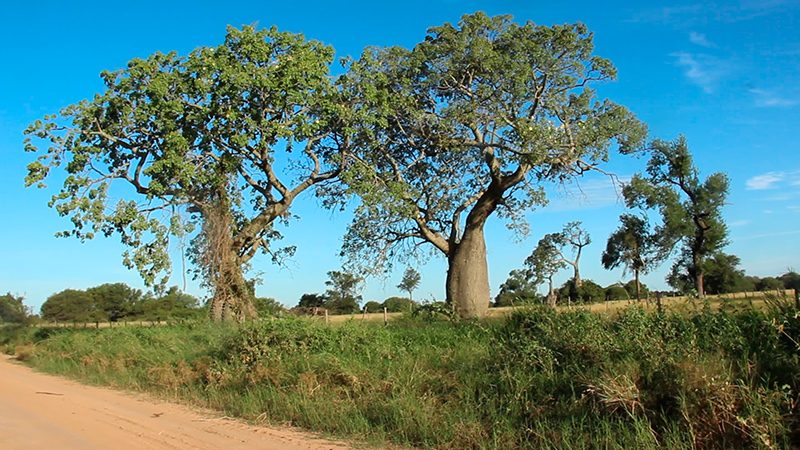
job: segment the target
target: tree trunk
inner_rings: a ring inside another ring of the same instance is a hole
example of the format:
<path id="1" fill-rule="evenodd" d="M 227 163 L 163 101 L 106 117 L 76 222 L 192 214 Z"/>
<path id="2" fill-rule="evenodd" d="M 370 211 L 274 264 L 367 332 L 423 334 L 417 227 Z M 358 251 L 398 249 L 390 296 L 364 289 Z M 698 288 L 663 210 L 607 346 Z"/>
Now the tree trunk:
<path id="1" fill-rule="evenodd" d="M 580 273 L 579 266 L 581 254 L 582 247 L 579 247 L 575 258 L 573 268 L 574 266 L 574 284 L 576 288 L 580 288 L 582 284 L 582 281 Z"/>
<path id="2" fill-rule="evenodd" d="M 463 318 L 482 318 L 488 310 L 490 296 L 489 292 L 488 269 L 484 234 L 482 225 L 475 227 L 467 227 L 461 240 L 455 247 L 448 256 L 448 270 L 446 284 L 447 299 L 454 307 L 456 313 Z"/>
<path id="3" fill-rule="evenodd" d="M 637 302 L 641 302 L 641 290 L 639 276 L 639 272 L 640 271 L 636 270 L 634 272 L 635 276 L 635 280 L 636 294 Z"/>
<path id="4" fill-rule="evenodd" d="M 221 263 L 214 287 L 214 294 L 211 300 L 209 309 L 210 317 L 213 321 L 232 321 L 241 322 L 256 317 L 257 313 L 254 304 L 254 298 L 248 286 L 238 260 L 236 258 Z"/>
<path id="5" fill-rule="evenodd" d="M 214 293 L 209 306 L 209 313 L 212 321 L 226 321 L 230 320 L 239 322 L 256 317 L 254 296 L 246 282 L 242 269 L 244 263 L 234 243 L 234 219 L 225 191 L 221 189 L 216 202 L 205 207 L 203 211 L 203 225 L 200 263 L 205 273 L 208 282 Z"/>
<path id="6" fill-rule="evenodd" d="M 548 304 L 550 307 L 555 308 L 556 306 L 556 297 L 553 285 L 553 278 L 551 275 L 548 279 L 549 281 L 549 287 L 547 299 Z"/>
<path id="7" fill-rule="evenodd" d="M 702 272 L 698 271 L 696 277 L 696 287 L 698 295 L 700 298 L 704 298 L 705 294 L 704 289 L 704 275 Z"/>

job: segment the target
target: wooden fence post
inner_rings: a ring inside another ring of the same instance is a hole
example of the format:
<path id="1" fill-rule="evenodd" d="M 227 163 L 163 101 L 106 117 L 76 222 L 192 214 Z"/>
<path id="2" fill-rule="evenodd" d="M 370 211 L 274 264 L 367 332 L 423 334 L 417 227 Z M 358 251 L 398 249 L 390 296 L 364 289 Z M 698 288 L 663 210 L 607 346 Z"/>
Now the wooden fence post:
<path id="1" fill-rule="evenodd" d="M 384 326 L 388 325 L 387 309 L 385 306 L 383 309 L 383 312 Z"/>
<path id="2" fill-rule="evenodd" d="M 661 297 L 661 293 L 660 291 L 656 291 L 656 295 L 657 309 L 659 313 L 659 314 L 663 313 Z"/>
<path id="3" fill-rule="evenodd" d="M 329 314 L 327 309 L 325 309 L 324 313 L 326 326 L 327 325 L 329 324 Z"/>

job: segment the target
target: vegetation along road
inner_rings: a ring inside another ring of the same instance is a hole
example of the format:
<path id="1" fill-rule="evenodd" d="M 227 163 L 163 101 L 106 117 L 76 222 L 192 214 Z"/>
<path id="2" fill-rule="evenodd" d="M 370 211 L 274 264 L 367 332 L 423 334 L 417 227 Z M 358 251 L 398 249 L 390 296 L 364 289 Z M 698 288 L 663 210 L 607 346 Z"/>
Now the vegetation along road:
<path id="1" fill-rule="evenodd" d="M 288 429 L 276 429 L 251 426 L 225 418 L 216 418 L 185 407 L 96 387 L 86 386 L 60 378 L 35 372 L 28 368 L 15 363 L 7 356 L 0 359 L 0 371 L 3 381 L 0 385 L 0 447 L 6 450 L 21 449 L 131 449 L 240 449 L 250 448 L 292 450 L 325 449 L 342 449 L 348 447 L 319 439 Z"/>

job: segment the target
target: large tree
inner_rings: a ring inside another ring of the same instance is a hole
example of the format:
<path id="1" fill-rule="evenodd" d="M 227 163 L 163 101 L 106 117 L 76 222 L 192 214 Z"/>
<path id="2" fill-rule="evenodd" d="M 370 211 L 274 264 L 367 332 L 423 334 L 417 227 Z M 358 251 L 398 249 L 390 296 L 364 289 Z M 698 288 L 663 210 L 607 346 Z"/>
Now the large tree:
<path id="1" fill-rule="evenodd" d="M 601 260 L 603 267 L 608 270 L 621 266 L 634 273 L 635 293 L 637 301 L 641 299 L 641 291 L 640 274 L 646 273 L 661 259 L 654 240 L 654 236 L 651 232 L 646 218 L 624 213 L 620 218 L 621 224 L 619 228 L 612 233 L 608 239 L 606 249 L 602 255 Z"/>
<path id="2" fill-rule="evenodd" d="M 410 50 L 402 48 L 370 49 L 354 62 L 340 84 L 356 100 L 361 119 L 357 132 L 359 149 L 357 161 L 344 176 L 351 191 L 362 199 L 344 242 L 344 254 L 368 267 L 382 267 L 379 262 L 407 256 L 421 244 L 429 244 L 448 259 L 446 296 L 462 317 L 482 317 L 489 304 L 489 286 L 484 229 L 487 219 L 495 213 L 509 220 L 509 227 L 524 231 L 524 213 L 533 206 L 544 203 L 543 182 L 566 180 L 590 170 L 605 159 L 614 140 L 624 152 L 638 146 L 646 131 L 628 110 L 609 101 L 596 99 L 590 84 L 613 79 L 617 72 L 608 60 L 593 55 L 593 37 L 583 24 L 548 26 L 514 23 L 509 16 L 491 17 L 478 13 L 464 16 L 457 25 L 446 24 L 429 30 L 425 40 Z"/>
<path id="3" fill-rule="evenodd" d="M 727 244 L 727 229 L 722 216 L 722 211 L 728 191 L 729 183 L 727 176 L 722 173 L 714 173 L 704 180 L 700 178 L 699 171 L 695 166 L 684 136 L 674 141 L 655 140 L 650 145 L 651 156 L 646 169 L 646 174 L 637 174 L 622 191 L 628 206 L 646 209 L 658 209 L 662 223 L 656 227 L 657 244 L 662 253 L 668 253 L 680 244 L 680 254 L 673 267 L 673 273 L 685 273 L 692 283 L 698 296 L 704 296 L 705 261 Z"/>
<path id="4" fill-rule="evenodd" d="M 213 292 L 210 310 L 213 319 L 243 319 L 256 314 L 242 269 L 260 250 L 277 259 L 287 250 L 270 244 L 281 235 L 272 227 L 276 220 L 290 218 L 289 208 L 295 198 L 308 189 L 336 178 L 347 141 L 335 132 L 346 129 L 347 109 L 328 72 L 334 53 L 330 47 L 295 34 L 247 27 L 240 29 L 230 28 L 222 46 L 198 49 L 184 56 L 173 52 L 130 61 L 126 69 L 102 73 L 105 91 L 34 123 L 27 130 L 26 150 L 41 153 L 36 162 L 29 165 L 28 185 L 41 185 L 52 169 L 60 167 L 66 175 L 62 187 L 50 203 L 61 215 L 70 217 L 73 227 L 62 234 L 88 239 L 101 232 L 107 236 L 116 233 L 131 250 L 124 254 L 124 263 L 139 270 L 148 285 L 166 286 L 170 265 L 168 250 L 170 236 L 181 236 L 199 225 L 201 231 L 195 241 L 195 261 Z"/>

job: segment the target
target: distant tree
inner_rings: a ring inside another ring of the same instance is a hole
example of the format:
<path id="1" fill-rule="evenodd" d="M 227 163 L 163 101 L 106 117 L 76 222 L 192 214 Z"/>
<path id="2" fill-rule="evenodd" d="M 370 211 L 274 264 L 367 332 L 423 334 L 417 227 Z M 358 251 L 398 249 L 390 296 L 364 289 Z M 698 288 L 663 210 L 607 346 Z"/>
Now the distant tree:
<path id="1" fill-rule="evenodd" d="M 412 312 L 416 304 L 413 300 L 407 298 L 399 297 L 390 297 L 383 301 L 382 306 L 386 308 L 388 312 Z"/>
<path id="2" fill-rule="evenodd" d="M 397 288 L 409 293 L 409 299 L 413 301 L 413 291 L 418 287 L 420 283 L 421 277 L 420 273 L 412 267 L 408 267 L 405 271 L 403 277 L 401 281 L 397 286 Z"/>
<path id="3" fill-rule="evenodd" d="M 324 295 L 312 293 L 307 293 L 302 295 L 297 306 L 300 308 L 314 308 L 323 307 L 328 299 Z"/>
<path id="4" fill-rule="evenodd" d="M 583 248 L 591 244 L 591 236 L 581 227 L 582 223 L 579 221 L 574 221 L 566 224 L 560 233 L 552 234 L 555 247 L 558 251 L 564 263 L 570 265 L 573 269 L 573 279 L 576 287 L 580 287 L 582 283 L 579 266 Z M 564 248 L 569 248 L 572 254 L 572 259 L 567 258 L 564 252 Z"/>
<path id="5" fill-rule="evenodd" d="M 638 283 L 634 280 L 630 280 L 629 282 L 625 283 L 624 287 L 627 292 L 629 297 L 635 297 L 637 292 L 637 287 L 640 294 L 646 298 L 649 296 L 649 288 L 645 284 L 640 282 Z"/>
<path id="6" fill-rule="evenodd" d="M 785 288 L 784 281 L 781 279 L 773 277 L 766 277 L 754 280 L 753 280 L 757 291 L 761 291 L 784 290 Z"/>
<path id="7" fill-rule="evenodd" d="M 591 280 L 584 280 L 579 287 L 575 284 L 574 279 L 570 279 L 560 288 L 558 294 L 561 299 L 569 299 L 574 302 L 591 303 L 604 301 L 606 292 L 604 288 Z"/>
<path id="8" fill-rule="evenodd" d="M 538 297 L 537 292 L 536 285 L 531 278 L 529 270 L 516 269 L 511 271 L 508 278 L 500 287 L 499 293 L 495 298 L 495 306 L 499 307 L 506 306 L 512 306 L 530 302 Z"/>
<path id="9" fill-rule="evenodd" d="M 0 296 L 0 322 L 11 323 L 24 323 L 29 319 L 29 314 L 27 309 L 23 302 L 23 297 L 13 295 L 10 293 Z"/>
<path id="10" fill-rule="evenodd" d="M 132 313 L 133 305 L 143 297 L 141 291 L 132 288 L 123 283 L 109 283 L 87 289 L 86 292 L 91 298 L 93 303 L 93 308 L 101 315 L 103 320 L 115 322 Z"/>
<path id="11" fill-rule="evenodd" d="M 703 261 L 703 271 L 705 275 L 705 282 L 706 292 L 710 294 L 720 294 L 738 292 L 751 291 L 755 289 L 754 284 L 745 277 L 744 271 L 738 268 L 740 264 L 740 258 L 734 255 L 726 254 L 722 252 L 718 252 Z"/>
<path id="12" fill-rule="evenodd" d="M 637 174 L 623 190 L 627 206 L 645 209 L 659 209 L 662 224 L 656 228 L 657 245 L 663 255 L 671 253 L 674 247 L 680 243 L 680 255 L 673 267 L 670 278 L 674 282 L 673 287 L 686 291 L 688 285 L 682 281 L 688 280 L 701 298 L 705 293 L 704 276 L 704 262 L 727 244 L 727 228 L 722 217 L 721 211 L 728 193 L 729 181 L 724 173 L 715 173 L 702 181 L 694 164 L 685 139 L 681 137 L 672 142 L 657 140 L 652 142 L 650 148 L 651 156 L 646 169 L 646 175 Z"/>
<path id="13" fill-rule="evenodd" d="M 163 296 L 157 297 L 150 297 L 143 300 L 141 308 L 144 318 L 148 320 L 159 320 L 184 319 L 197 316 L 200 311 L 197 298 L 185 293 L 181 292 L 178 287 L 174 286 L 169 288 Z"/>
<path id="14" fill-rule="evenodd" d="M 256 297 L 254 303 L 256 309 L 259 317 L 272 316 L 280 315 L 282 313 L 286 311 L 286 308 L 279 302 L 273 298 L 261 297 Z"/>
<path id="15" fill-rule="evenodd" d="M 607 301 L 620 300 L 626 300 L 632 298 L 627 291 L 621 283 L 616 283 L 611 285 L 610 285 L 605 288 L 605 298 Z"/>
<path id="16" fill-rule="evenodd" d="M 621 265 L 625 267 L 625 271 L 632 271 L 634 275 L 634 280 L 637 287 L 635 296 L 637 301 L 641 301 L 640 274 L 648 272 L 660 258 L 657 249 L 655 239 L 651 233 L 646 219 L 641 217 L 628 214 L 620 215 L 621 226 L 609 237 L 606 248 L 602 256 L 602 264 L 605 269 L 610 270 L 616 268 Z"/>
<path id="17" fill-rule="evenodd" d="M 41 306 L 41 314 L 43 319 L 51 321 L 62 322 L 87 322 L 95 319 L 96 313 L 93 307 L 93 301 L 90 295 L 81 290 L 67 289 L 49 296 Z"/>
<path id="18" fill-rule="evenodd" d="M 790 269 L 788 272 L 780 276 L 779 280 L 783 282 L 785 289 L 793 289 L 796 291 L 800 291 L 800 274 Z"/>
<path id="19" fill-rule="evenodd" d="M 548 304 L 552 307 L 556 307 L 556 296 L 553 284 L 553 276 L 560 270 L 566 267 L 564 260 L 554 241 L 552 235 L 547 235 L 539 241 L 537 246 L 529 257 L 525 261 L 527 272 L 533 284 L 538 285 L 546 281 L 548 282 L 548 291 L 547 298 Z"/>
<path id="20" fill-rule="evenodd" d="M 324 283 L 329 287 L 325 294 L 326 300 L 325 307 L 333 313 L 346 314 L 358 311 L 361 298 L 358 294 L 359 286 L 363 282 L 363 278 L 347 272 L 337 271 L 328 271 L 329 280 Z"/>
<path id="21" fill-rule="evenodd" d="M 344 241 L 343 251 L 352 263 L 374 269 L 390 258 L 406 258 L 421 244 L 429 244 L 447 260 L 446 299 L 461 317 L 481 317 L 488 311 L 490 295 L 484 226 L 493 215 L 508 219 L 512 229 L 525 232 L 525 211 L 545 201 L 543 184 L 550 181 L 566 181 L 593 169 L 606 158 L 613 145 L 624 152 L 637 147 L 646 129 L 628 110 L 607 100 L 597 99 L 590 85 L 615 78 L 617 72 L 608 60 L 593 55 L 593 35 L 581 24 L 546 26 L 514 22 L 510 16 L 490 17 L 481 12 L 463 16 L 459 22 L 431 28 L 424 40 L 412 48 L 368 49 L 351 67 L 341 83 L 359 105 L 358 138 L 358 164 L 351 164 L 344 176 L 350 191 L 362 199 Z"/>
<path id="22" fill-rule="evenodd" d="M 369 301 L 365 303 L 364 308 L 368 313 L 372 313 L 379 312 L 383 311 L 383 304 L 379 302 L 375 301 Z"/>

